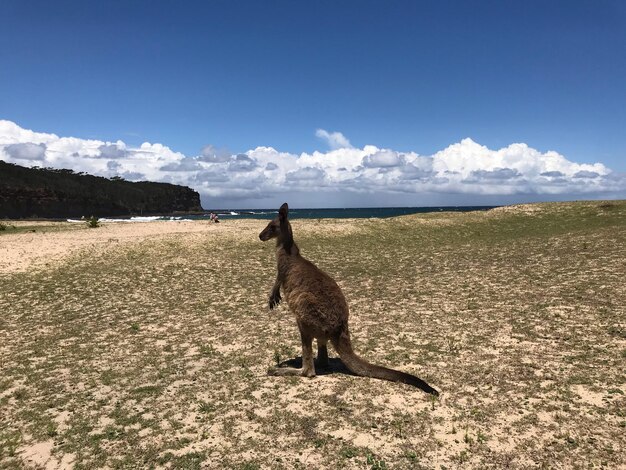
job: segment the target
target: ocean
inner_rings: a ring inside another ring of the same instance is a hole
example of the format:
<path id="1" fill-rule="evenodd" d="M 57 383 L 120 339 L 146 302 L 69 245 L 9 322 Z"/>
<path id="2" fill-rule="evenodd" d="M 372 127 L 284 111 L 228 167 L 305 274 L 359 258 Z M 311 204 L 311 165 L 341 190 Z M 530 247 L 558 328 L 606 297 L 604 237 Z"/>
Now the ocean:
<path id="1" fill-rule="evenodd" d="M 487 210 L 498 206 L 451 206 L 447 207 L 400 207 L 356 208 L 344 208 L 304 209 L 292 208 L 289 209 L 289 219 L 295 219 L 354 218 L 385 218 L 420 213 L 451 211 L 456 212 L 463 212 L 481 210 Z M 232 218 L 236 219 L 247 218 L 271 219 L 277 216 L 277 209 L 268 209 L 266 210 L 248 210 L 216 211 L 220 218 Z"/>
<path id="2" fill-rule="evenodd" d="M 289 213 L 290 219 L 313 219 L 336 218 L 383 218 L 420 213 L 452 211 L 453 212 L 484 211 L 499 206 L 444 206 L 440 207 L 395 207 L 361 208 L 326 208 L 320 209 L 290 208 Z M 220 220 L 245 219 L 271 219 L 277 216 L 277 209 L 226 209 L 224 210 L 214 210 Z M 182 215 L 148 216 L 105 218 L 99 220 L 105 222 L 138 222 L 172 220 L 209 220 L 210 211 L 204 214 Z M 72 222 L 84 222 L 75 220 L 68 220 Z"/>

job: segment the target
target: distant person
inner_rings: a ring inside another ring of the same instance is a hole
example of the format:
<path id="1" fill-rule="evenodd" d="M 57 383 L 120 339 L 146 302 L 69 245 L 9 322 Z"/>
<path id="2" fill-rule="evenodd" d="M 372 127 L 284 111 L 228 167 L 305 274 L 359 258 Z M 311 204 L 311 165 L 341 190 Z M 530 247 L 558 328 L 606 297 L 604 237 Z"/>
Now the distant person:
<path id="1" fill-rule="evenodd" d="M 210 214 L 210 218 L 211 222 L 218 223 L 219 223 L 218 215 L 212 212 Z"/>

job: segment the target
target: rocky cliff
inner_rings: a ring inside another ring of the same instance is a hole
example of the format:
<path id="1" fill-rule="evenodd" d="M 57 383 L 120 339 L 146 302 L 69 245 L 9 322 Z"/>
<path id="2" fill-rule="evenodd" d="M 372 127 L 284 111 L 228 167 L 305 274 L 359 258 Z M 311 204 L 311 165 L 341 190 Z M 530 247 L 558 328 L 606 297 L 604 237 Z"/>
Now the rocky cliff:
<path id="1" fill-rule="evenodd" d="M 20 218 L 39 217 L 46 218 L 89 217 L 162 214 L 177 212 L 193 212 L 202 211 L 199 194 L 191 188 L 164 183 L 142 182 L 129 182 L 119 178 L 110 179 L 84 174 L 77 174 L 69 170 L 27 168 L 0 161 L 0 218 Z"/>

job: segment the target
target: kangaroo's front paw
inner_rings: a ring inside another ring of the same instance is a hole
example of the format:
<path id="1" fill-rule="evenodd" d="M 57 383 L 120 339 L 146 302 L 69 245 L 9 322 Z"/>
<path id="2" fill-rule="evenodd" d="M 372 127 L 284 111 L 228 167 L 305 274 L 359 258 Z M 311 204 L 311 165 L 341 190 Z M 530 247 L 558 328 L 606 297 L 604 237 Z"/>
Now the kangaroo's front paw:
<path id="1" fill-rule="evenodd" d="M 274 307 L 278 306 L 281 301 L 281 297 L 280 294 L 275 294 L 277 295 L 271 295 L 269 299 L 269 308 L 271 311 Z"/>

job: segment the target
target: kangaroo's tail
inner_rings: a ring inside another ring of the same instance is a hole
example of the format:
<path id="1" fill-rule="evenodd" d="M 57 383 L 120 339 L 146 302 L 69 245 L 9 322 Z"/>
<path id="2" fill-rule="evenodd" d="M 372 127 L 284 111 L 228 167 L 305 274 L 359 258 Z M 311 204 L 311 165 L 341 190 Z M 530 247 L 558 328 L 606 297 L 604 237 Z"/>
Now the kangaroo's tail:
<path id="1" fill-rule="evenodd" d="M 331 342 L 339 355 L 342 361 L 350 371 L 358 375 L 397 382 L 401 382 L 418 388 L 427 393 L 438 396 L 439 392 L 419 378 L 410 374 L 380 366 L 375 365 L 368 362 L 356 355 L 352 348 L 350 337 L 348 331 L 343 331 L 339 336 L 331 339 Z"/>

